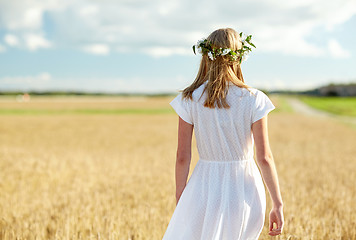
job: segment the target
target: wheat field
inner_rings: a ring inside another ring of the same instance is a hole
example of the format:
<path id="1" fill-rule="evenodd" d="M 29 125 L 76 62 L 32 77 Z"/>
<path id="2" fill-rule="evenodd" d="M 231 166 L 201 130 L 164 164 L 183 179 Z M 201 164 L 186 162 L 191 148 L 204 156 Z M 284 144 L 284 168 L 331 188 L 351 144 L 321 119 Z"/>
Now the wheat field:
<path id="1" fill-rule="evenodd" d="M 177 138 L 177 117 L 168 104 L 172 97 L 150 98 L 117 98 L 113 97 L 53 98 L 39 97 L 25 103 L 15 102 L 8 98 L 0 98 L 0 239 L 110 239 L 135 240 L 144 239 L 153 240 L 162 238 L 175 207 L 175 192 L 174 173 Z M 355 128 L 332 119 L 322 119 L 305 116 L 290 111 L 281 97 L 270 96 L 277 107 L 269 116 L 270 141 L 278 172 L 284 205 L 285 225 L 283 235 L 273 238 L 268 235 L 268 215 L 271 204 L 268 196 L 265 226 L 259 239 L 324 239 L 356 239 L 356 167 Z M 190 174 L 199 158 L 194 145 Z M 118 109 L 131 109 L 131 111 L 116 111 Z"/>

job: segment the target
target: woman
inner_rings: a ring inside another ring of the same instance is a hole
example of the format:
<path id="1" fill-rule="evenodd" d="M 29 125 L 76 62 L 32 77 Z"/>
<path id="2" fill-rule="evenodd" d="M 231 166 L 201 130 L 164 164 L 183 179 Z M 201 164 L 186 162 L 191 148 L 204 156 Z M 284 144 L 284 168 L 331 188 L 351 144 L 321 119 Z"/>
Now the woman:
<path id="1" fill-rule="evenodd" d="M 267 96 L 260 90 L 247 86 L 244 82 L 240 66 L 241 62 L 254 45 L 251 41 L 251 35 L 242 40 L 242 33 L 238 34 L 235 30 L 229 28 L 215 30 L 208 38 L 200 41 L 192 49 L 202 54 L 202 58 L 199 71 L 194 82 L 181 93 L 170 103 L 179 116 L 178 137 L 178 145 L 176 163 L 176 195 L 177 205 L 165 234 L 162 240 L 191 240 L 195 239 L 204 240 L 243 240 L 258 239 L 264 224 L 266 201 L 265 191 L 262 178 L 268 189 L 273 203 L 269 218 L 270 222 L 269 235 L 275 236 L 281 234 L 284 222 L 283 217 L 283 203 L 279 188 L 278 177 L 268 139 L 267 120 L 267 114 L 275 107 Z M 187 180 L 191 158 L 191 146 L 193 127 L 195 132 L 197 148 L 199 153 L 199 159 L 187 184 Z M 254 160 L 254 143 L 256 147 L 257 161 L 262 177 Z"/>

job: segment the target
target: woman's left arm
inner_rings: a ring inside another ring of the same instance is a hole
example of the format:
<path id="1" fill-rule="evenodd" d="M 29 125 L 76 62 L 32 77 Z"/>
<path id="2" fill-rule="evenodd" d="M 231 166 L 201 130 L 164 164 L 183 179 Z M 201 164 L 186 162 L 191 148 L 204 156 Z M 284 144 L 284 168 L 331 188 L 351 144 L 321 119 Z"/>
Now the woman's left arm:
<path id="1" fill-rule="evenodd" d="M 175 178 L 176 176 L 176 203 L 177 205 L 184 188 L 185 188 L 189 172 L 190 165 L 191 159 L 191 145 L 192 141 L 193 125 L 186 122 L 179 117 L 178 132 L 178 143 L 176 159 Z"/>

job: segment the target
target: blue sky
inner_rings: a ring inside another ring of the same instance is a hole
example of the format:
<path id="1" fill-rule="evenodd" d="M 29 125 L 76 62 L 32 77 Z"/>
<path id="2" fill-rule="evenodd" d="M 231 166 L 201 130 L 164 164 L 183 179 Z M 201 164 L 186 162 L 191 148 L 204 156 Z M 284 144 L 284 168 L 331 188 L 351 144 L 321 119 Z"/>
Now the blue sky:
<path id="1" fill-rule="evenodd" d="M 228 27 L 253 35 L 253 41 L 257 47 L 242 65 L 245 82 L 251 86 L 270 90 L 275 89 L 289 89 L 300 90 L 309 89 L 330 83 L 343 83 L 356 82 L 356 1 L 352 0 L 331 1 L 327 0 L 248 0 L 238 1 L 224 0 L 220 1 L 156 0 L 104 0 L 100 1 L 88 0 L 26 0 L 0 0 L 0 90 L 74 90 L 108 92 L 172 92 L 183 88 L 193 81 L 198 69 L 200 57 L 193 54 L 191 46 L 217 28 Z"/>

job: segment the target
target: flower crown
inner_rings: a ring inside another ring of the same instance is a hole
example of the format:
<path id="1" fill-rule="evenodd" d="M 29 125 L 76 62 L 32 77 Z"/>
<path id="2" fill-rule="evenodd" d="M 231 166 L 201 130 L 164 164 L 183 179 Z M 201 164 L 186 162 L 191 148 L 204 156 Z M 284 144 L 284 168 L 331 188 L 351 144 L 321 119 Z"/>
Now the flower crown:
<path id="1" fill-rule="evenodd" d="M 239 35 L 241 39 L 242 46 L 241 48 L 235 51 L 234 51 L 229 48 L 216 48 L 212 47 L 212 43 L 210 42 L 206 39 L 199 40 L 196 45 L 193 45 L 193 51 L 195 55 L 196 53 L 196 48 L 201 55 L 207 54 L 210 59 L 210 60 L 214 61 L 218 56 L 223 56 L 228 55 L 232 61 L 239 61 L 239 63 L 247 59 L 247 55 L 252 51 L 251 46 L 255 48 L 257 47 L 251 42 L 252 35 L 248 35 L 243 40 L 242 36 L 243 34 L 241 31 Z"/>

